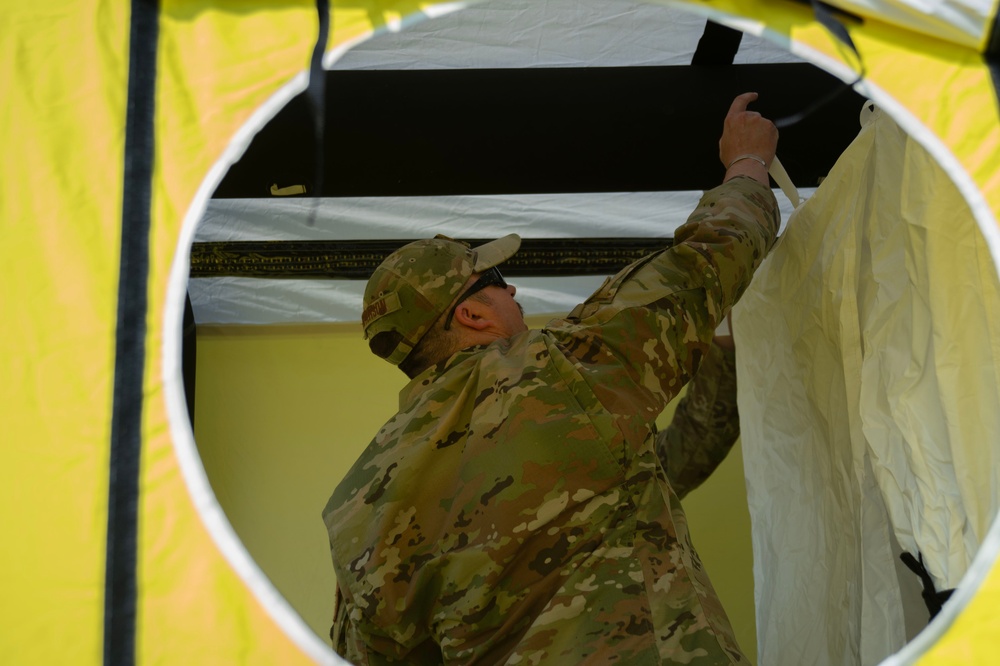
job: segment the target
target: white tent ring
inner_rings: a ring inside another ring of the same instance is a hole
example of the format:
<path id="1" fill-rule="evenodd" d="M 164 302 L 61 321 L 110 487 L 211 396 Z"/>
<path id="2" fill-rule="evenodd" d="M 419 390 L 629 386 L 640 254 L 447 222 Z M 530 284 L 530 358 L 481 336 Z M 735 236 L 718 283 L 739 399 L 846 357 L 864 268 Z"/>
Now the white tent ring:
<path id="1" fill-rule="evenodd" d="M 177 251 L 170 269 L 164 319 L 163 354 L 163 382 L 172 442 L 184 480 L 196 510 L 221 553 L 266 611 L 294 644 L 319 665 L 348 664 L 316 635 L 263 572 L 233 528 L 213 491 L 196 444 L 187 409 L 181 365 L 183 315 L 190 268 L 190 251 L 195 230 L 209 199 L 229 168 L 244 152 L 255 134 L 296 95 L 305 90 L 308 82 L 306 71 L 292 79 L 253 114 L 233 139 L 220 158 L 207 173 L 182 223 Z"/>

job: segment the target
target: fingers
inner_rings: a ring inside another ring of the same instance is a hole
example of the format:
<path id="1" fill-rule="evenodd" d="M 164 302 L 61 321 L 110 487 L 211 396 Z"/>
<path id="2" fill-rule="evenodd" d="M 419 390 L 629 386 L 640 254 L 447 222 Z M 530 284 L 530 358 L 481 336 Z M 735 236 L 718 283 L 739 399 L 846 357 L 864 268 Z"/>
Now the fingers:
<path id="1" fill-rule="evenodd" d="M 733 101 L 727 115 L 729 116 L 733 116 L 742 112 L 746 111 L 749 104 L 757 100 L 758 94 L 754 92 L 748 92 L 737 96 Z"/>
<path id="2" fill-rule="evenodd" d="M 773 123 L 756 112 L 747 110 L 747 106 L 758 99 L 757 93 L 750 92 L 739 95 L 733 101 L 723 124 L 723 132 L 719 144 L 719 153 L 720 159 L 727 169 L 727 178 L 739 175 L 749 175 L 766 184 L 768 182 L 767 169 L 774 158 L 778 137 L 778 133 Z"/>

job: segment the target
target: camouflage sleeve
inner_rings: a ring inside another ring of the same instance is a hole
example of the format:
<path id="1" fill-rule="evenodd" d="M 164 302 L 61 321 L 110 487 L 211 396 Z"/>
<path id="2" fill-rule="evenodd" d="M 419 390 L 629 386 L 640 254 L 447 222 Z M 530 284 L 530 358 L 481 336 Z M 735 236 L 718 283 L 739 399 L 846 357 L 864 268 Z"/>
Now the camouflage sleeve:
<path id="1" fill-rule="evenodd" d="M 582 364 L 584 380 L 595 379 L 590 387 L 605 406 L 615 413 L 652 420 L 681 389 L 708 349 L 717 326 L 749 284 L 753 273 L 776 240 L 779 218 L 777 203 L 771 190 L 751 178 L 737 177 L 706 193 L 685 224 L 677 230 L 673 247 L 632 264 L 607 282 L 562 323 L 548 327 L 568 353 Z"/>
<path id="2" fill-rule="evenodd" d="M 728 454 L 740 433 L 737 399 L 735 352 L 712 343 L 710 351 L 701 364 L 688 386 L 687 393 L 680 401 L 669 425 L 656 436 L 656 452 L 675 492 L 681 498 L 704 482 Z"/>
<path id="3" fill-rule="evenodd" d="M 333 649 L 342 657 L 357 666 L 369 666 L 363 638 L 359 634 L 358 627 L 351 621 L 351 616 L 357 614 L 353 603 L 344 594 L 339 585 L 336 591 L 333 623 L 330 634 Z"/>
<path id="4" fill-rule="evenodd" d="M 425 640 L 407 651 L 402 651 L 401 646 L 378 630 L 365 617 L 361 610 L 338 585 L 336 590 L 334 616 L 330 634 L 333 650 L 354 666 L 385 666 L 391 664 L 439 664 L 444 662 L 440 647 L 431 639 Z"/>

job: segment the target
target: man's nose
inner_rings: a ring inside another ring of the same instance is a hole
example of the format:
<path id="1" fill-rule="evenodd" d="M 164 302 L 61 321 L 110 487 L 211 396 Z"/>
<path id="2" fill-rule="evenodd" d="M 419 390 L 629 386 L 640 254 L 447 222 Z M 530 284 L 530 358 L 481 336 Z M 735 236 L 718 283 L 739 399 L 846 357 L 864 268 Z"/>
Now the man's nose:
<path id="1" fill-rule="evenodd" d="M 512 284 L 508 284 L 507 287 L 508 291 L 513 298 L 516 295 L 517 291 L 516 287 Z"/>

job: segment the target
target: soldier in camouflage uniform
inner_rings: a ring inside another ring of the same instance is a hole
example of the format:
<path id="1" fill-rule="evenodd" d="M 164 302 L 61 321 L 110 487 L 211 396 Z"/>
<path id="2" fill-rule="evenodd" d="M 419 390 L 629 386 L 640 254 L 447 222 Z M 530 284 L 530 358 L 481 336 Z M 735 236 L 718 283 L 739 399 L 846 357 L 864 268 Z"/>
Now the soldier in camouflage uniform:
<path id="1" fill-rule="evenodd" d="M 338 584 L 338 597 L 332 633 L 335 649 L 353 663 L 478 664 L 720 664 L 745 662 L 723 610 L 692 545 L 678 495 L 701 481 L 708 453 L 656 433 L 654 419 L 686 383 L 712 348 L 713 334 L 776 239 L 779 213 L 765 173 L 778 139 L 772 123 L 745 109 L 755 94 L 738 96 L 727 116 L 719 153 L 727 170 L 725 184 L 706 193 L 688 221 L 676 231 L 674 246 L 627 266 L 566 317 L 529 332 L 509 287 L 494 268 L 516 252 L 520 239 L 508 236 L 473 249 L 443 238 L 409 244 L 386 259 L 369 281 L 362 320 L 372 350 L 412 376 L 400 395 L 400 411 L 385 424 L 333 494 L 324 512 Z M 713 410 L 711 398 L 699 402 L 701 410 Z"/>

